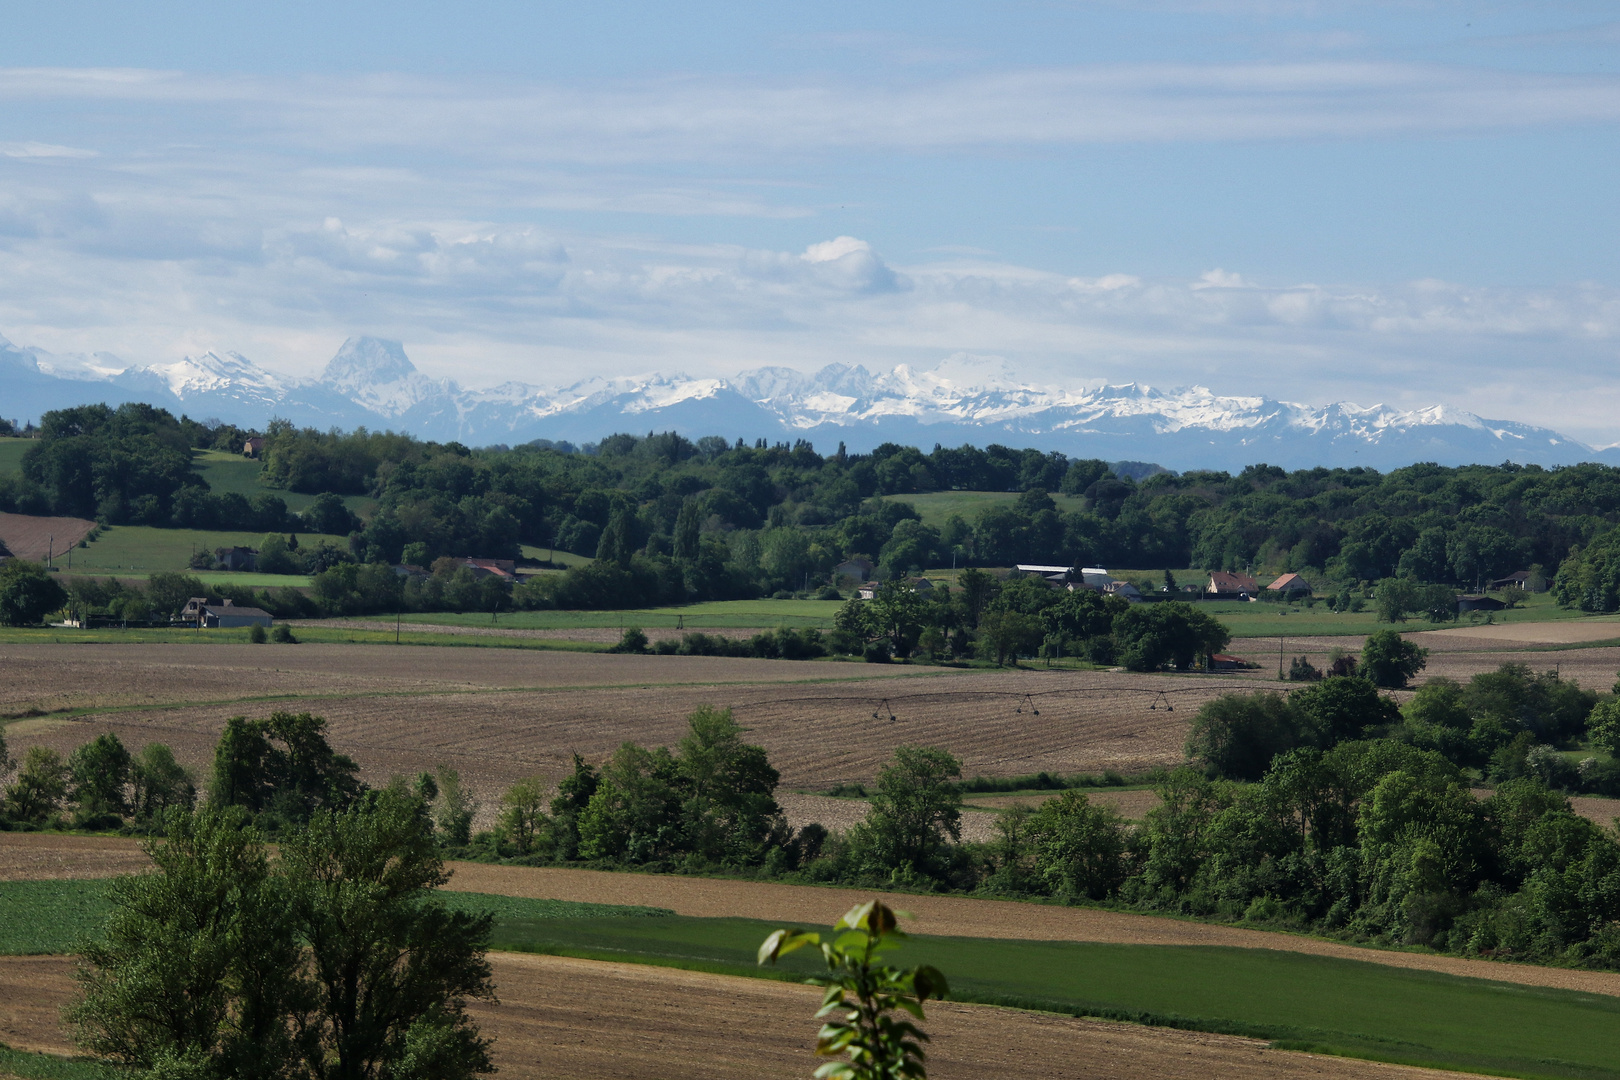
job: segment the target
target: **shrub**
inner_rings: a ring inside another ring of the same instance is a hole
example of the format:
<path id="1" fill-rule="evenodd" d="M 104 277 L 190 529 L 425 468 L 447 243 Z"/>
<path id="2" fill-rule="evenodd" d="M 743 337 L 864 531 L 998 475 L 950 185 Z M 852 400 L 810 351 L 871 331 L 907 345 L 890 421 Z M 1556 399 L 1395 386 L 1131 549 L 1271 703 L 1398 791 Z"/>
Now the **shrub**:
<path id="1" fill-rule="evenodd" d="M 618 643 L 611 647 L 609 651 L 615 653 L 644 654 L 648 652 L 648 639 L 645 633 L 638 627 L 631 627 L 624 630 Z"/>
<path id="2" fill-rule="evenodd" d="M 295 644 L 299 641 L 294 635 L 290 627 L 285 624 L 275 624 L 271 630 L 269 639 L 276 643 Z"/>
<path id="3" fill-rule="evenodd" d="M 265 629 L 262 625 L 256 624 L 250 628 L 249 635 L 249 642 L 256 644 L 260 644 L 265 643 L 268 639 L 268 635 Z"/>

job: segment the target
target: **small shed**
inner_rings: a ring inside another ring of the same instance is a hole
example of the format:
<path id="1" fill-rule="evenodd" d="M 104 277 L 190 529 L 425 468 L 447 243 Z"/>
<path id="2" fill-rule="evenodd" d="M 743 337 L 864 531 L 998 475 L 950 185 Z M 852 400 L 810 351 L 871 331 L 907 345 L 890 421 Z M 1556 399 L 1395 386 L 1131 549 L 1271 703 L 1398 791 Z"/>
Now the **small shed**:
<path id="1" fill-rule="evenodd" d="M 255 436 L 249 438 L 244 441 L 243 450 L 244 457 L 255 459 L 259 457 L 263 449 L 265 439 L 261 437 Z"/>
<path id="2" fill-rule="evenodd" d="M 1508 605 L 1503 601 L 1496 598 L 1481 594 L 1459 594 L 1458 599 L 1458 612 L 1479 611 L 1498 611 L 1506 609 Z"/>

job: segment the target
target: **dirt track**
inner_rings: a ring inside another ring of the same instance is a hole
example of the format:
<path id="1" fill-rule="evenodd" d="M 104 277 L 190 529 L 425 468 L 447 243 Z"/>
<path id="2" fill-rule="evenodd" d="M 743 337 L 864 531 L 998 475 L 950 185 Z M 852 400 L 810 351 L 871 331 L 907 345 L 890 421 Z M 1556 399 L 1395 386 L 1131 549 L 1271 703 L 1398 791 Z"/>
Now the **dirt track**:
<path id="1" fill-rule="evenodd" d="M 493 1037 L 500 1077 L 614 1080 L 701 1076 L 721 1080 L 806 1077 L 811 1070 L 819 991 L 800 985 L 647 967 L 539 956 L 492 954 L 499 1005 L 476 1005 L 472 1010 L 483 1031 Z M 1206 1080 L 1212 1078 L 1359 1080 L 1436 1080 L 1460 1075 L 1274 1050 L 1255 1040 L 976 1006 L 939 1003 L 928 1006 L 931 1077 L 1082 1080 Z M 0 998 L 13 1004 L 0 1013 L 0 1039 L 16 1048 L 64 1054 L 73 1050 L 58 1016 L 73 995 L 72 960 L 66 957 L 0 957 Z"/>

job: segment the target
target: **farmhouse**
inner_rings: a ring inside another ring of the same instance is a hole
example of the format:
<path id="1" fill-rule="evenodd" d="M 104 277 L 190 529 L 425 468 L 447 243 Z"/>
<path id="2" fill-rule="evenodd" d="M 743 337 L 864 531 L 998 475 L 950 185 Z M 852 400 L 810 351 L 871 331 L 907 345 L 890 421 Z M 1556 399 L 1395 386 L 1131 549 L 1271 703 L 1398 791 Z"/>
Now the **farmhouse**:
<path id="1" fill-rule="evenodd" d="M 1270 591 L 1280 593 L 1291 598 L 1295 596 L 1309 596 L 1313 591 L 1311 585 L 1297 573 L 1286 573 L 1275 580 L 1267 587 Z"/>
<path id="2" fill-rule="evenodd" d="M 205 597 L 192 597 L 182 610 L 179 621 L 200 628 L 226 628 L 256 626 L 270 627 L 273 616 L 260 608 L 236 605 L 229 597 L 219 602 L 214 602 Z"/>
<path id="3" fill-rule="evenodd" d="M 1259 591 L 1255 579 L 1250 575 L 1241 573 L 1222 571 L 1213 571 L 1206 592 L 1214 599 L 1249 599 Z"/>
<path id="4" fill-rule="evenodd" d="M 870 560 L 860 557 L 855 557 L 839 564 L 833 568 L 833 579 L 836 583 L 841 579 L 850 579 L 857 583 L 863 583 L 870 580 L 875 570 L 875 566 Z"/>
<path id="5" fill-rule="evenodd" d="M 466 558 L 460 561 L 467 567 L 473 570 L 474 576 L 479 578 L 496 577 L 513 582 L 517 580 L 515 560 Z"/>
<path id="6" fill-rule="evenodd" d="M 1111 580 L 1102 590 L 1105 594 L 1117 596 L 1132 604 L 1144 602 L 1142 596 L 1138 588 L 1129 581 L 1117 580 Z"/>

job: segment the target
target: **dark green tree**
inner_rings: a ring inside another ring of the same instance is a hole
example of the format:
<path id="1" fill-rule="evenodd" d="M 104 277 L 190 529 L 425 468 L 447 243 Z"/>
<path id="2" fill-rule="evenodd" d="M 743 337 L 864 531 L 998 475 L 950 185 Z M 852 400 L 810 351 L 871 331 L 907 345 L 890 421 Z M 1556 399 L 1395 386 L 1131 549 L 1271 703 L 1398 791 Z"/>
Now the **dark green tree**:
<path id="1" fill-rule="evenodd" d="M 959 760 L 943 749 L 900 745 L 893 758 L 880 772 L 867 819 L 851 830 L 851 842 L 875 871 L 886 875 L 893 872 L 926 878 L 937 877 L 943 872 L 947 846 L 960 838 L 961 797 L 957 783 L 961 773 Z"/>
<path id="2" fill-rule="evenodd" d="M 301 962 L 285 894 L 271 874 L 261 836 L 249 826 L 240 807 L 190 813 L 172 809 L 165 817 L 165 838 L 144 845 L 157 872 L 114 879 L 108 893 L 113 908 L 103 934 L 80 948 L 82 1000 L 70 1011 L 81 1047 L 151 1077 L 274 1079 L 302 1076 L 288 1020 L 307 1006 L 295 977 Z"/>
<path id="3" fill-rule="evenodd" d="M 95 827 L 110 817 L 114 826 L 133 809 L 127 790 L 130 779 L 132 761 L 130 755 L 115 733 L 104 733 L 78 747 L 70 756 L 68 763 L 71 780 L 70 798 L 77 805 L 76 818 L 84 827 Z"/>
<path id="4" fill-rule="evenodd" d="M 1186 743 L 1188 758 L 1203 761 L 1214 774 L 1231 779 L 1258 780 L 1270 766 L 1274 757 L 1298 746 L 1303 738 L 1301 717 L 1285 695 L 1265 691 L 1249 694 L 1224 694 L 1202 705 L 1192 721 Z"/>
<path id="5" fill-rule="evenodd" d="M 0 564 L 0 626 L 25 626 L 39 624 L 46 615 L 63 607 L 68 602 L 68 593 L 38 564 L 12 558 Z"/>
<path id="6" fill-rule="evenodd" d="M 310 1011 L 293 1019 L 305 1067 L 316 1080 L 456 1080 L 492 1072 L 489 1044 L 464 1012 L 468 1000 L 495 998 L 486 958 L 493 917 L 450 911 L 433 893 L 448 880 L 424 803 L 409 792 L 387 790 L 368 793 L 346 810 L 321 810 L 282 844 L 282 867 L 291 913 L 308 956 L 305 985 L 312 1002 Z"/>
<path id="7" fill-rule="evenodd" d="M 1366 639 L 1361 656 L 1360 672 L 1379 688 L 1401 689 L 1426 666 L 1427 650 L 1405 639 L 1397 632 L 1391 629 L 1376 630 Z"/>

